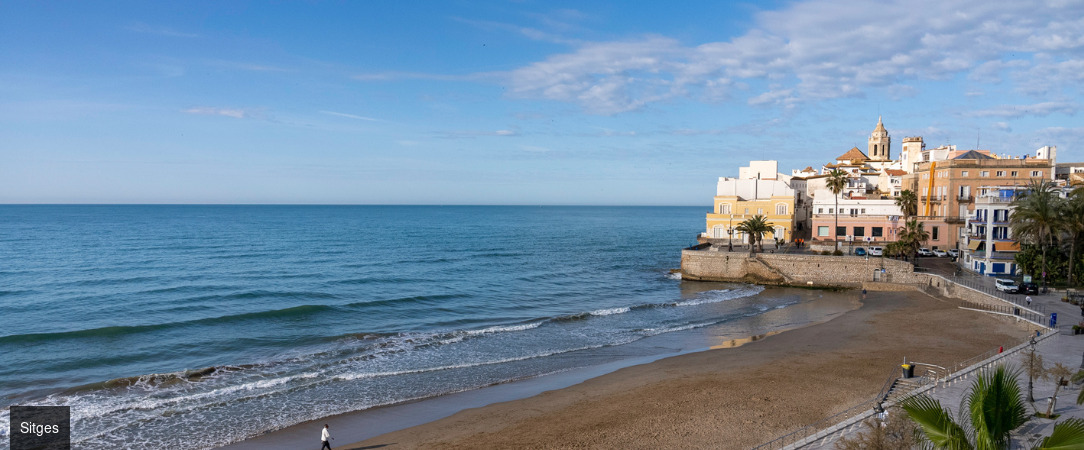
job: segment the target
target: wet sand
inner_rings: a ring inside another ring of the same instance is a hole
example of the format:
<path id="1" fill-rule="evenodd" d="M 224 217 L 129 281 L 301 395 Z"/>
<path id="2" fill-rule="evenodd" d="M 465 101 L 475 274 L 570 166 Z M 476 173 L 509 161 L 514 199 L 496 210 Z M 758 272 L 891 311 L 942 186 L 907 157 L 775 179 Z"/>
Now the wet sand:
<path id="1" fill-rule="evenodd" d="M 451 449 L 508 448 L 749 448 L 848 408 L 876 394 L 892 369 L 906 359 L 945 366 L 1001 346 L 1009 347 L 1026 338 L 1028 331 L 1010 320 L 958 309 L 956 301 L 937 299 L 915 292 L 871 292 L 861 308 L 820 324 L 773 335 L 735 348 L 724 342 L 716 349 L 673 357 L 615 371 L 563 389 L 546 392 L 527 398 L 465 410 L 443 419 L 334 448 L 428 448 Z"/>

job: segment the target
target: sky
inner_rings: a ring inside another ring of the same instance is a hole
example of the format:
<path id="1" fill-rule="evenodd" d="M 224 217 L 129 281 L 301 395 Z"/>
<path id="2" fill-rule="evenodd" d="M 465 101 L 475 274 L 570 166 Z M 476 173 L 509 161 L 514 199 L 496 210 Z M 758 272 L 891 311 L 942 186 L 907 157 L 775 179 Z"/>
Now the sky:
<path id="1" fill-rule="evenodd" d="M 733 176 L 750 160 L 778 159 L 781 172 L 826 164 L 855 145 L 863 149 L 880 116 L 891 136 L 894 159 L 904 137 L 922 136 L 928 148 L 947 145 L 1019 156 L 1045 145 L 1057 145 L 1059 162 L 1084 162 L 1084 122 L 1076 115 L 1084 102 L 1084 1 L 884 1 L 702 2 L 558 1 L 52 2 L 9 0 L 0 3 L 0 203 L 175 203 L 640 205 L 710 205 L 718 176 Z"/>

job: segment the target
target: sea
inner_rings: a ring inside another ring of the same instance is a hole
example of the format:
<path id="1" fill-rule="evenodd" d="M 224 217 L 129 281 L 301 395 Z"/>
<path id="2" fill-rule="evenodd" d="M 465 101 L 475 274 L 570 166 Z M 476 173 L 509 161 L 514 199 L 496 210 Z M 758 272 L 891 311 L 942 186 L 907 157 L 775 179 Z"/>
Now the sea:
<path id="1" fill-rule="evenodd" d="M 9 405 L 70 405 L 74 445 L 78 448 L 213 448 L 314 419 L 480 389 L 665 352 L 692 350 L 823 319 L 823 311 L 844 308 L 837 303 L 826 304 L 820 291 L 765 288 L 757 285 L 681 281 L 671 270 L 680 267 L 680 249 L 695 244 L 707 207 L 130 205 L 2 205 L 0 213 L 0 447 L 8 446 Z M 642 345 L 652 339 L 667 339 L 668 345 Z"/>

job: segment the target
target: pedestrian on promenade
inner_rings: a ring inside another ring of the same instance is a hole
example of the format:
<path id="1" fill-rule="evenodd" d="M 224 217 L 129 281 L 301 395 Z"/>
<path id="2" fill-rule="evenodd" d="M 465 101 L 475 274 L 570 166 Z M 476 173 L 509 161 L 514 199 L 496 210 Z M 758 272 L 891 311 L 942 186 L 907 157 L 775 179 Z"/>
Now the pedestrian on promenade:
<path id="1" fill-rule="evenodd" d="M 321 450 L 325 448 L 331 450 L 330 441 L 335 438 L 330 437 L 329 430 L 329 425 L 325 423 L 325 427 L 322 431 L 321 439 L 322 443 Z"/>
<path id="2" fill-rule="evenodd" d="M 1032 298 L 1030 296 L 1026 296 L 1027 307 L 1028 306 L 1030 307 L 1032 302 Z"/>

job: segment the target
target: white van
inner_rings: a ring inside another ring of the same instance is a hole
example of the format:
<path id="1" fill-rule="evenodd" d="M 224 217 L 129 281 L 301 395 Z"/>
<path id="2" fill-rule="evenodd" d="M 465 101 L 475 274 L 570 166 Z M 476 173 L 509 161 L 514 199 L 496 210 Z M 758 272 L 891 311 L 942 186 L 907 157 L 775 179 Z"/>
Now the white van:
<path id="1" fill-rule="evenodd" d="M 882 256 L 883 254 L 883 248 L 879 246 L 872 246 L 868 248 L 868 254 L 871 256 Z"/>

